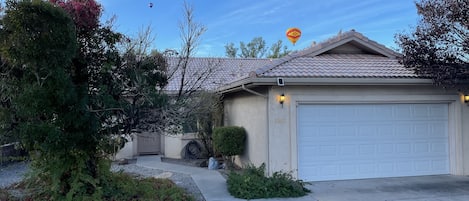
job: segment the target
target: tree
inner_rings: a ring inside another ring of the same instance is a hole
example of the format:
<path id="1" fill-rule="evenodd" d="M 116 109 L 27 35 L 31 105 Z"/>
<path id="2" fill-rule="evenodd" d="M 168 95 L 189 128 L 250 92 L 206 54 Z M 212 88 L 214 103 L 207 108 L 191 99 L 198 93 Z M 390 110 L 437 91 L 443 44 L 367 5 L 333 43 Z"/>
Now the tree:
<path id="1" fill-rule="evenodd" d="M 181 100 L 185 95 L 189 95 L 199 89 L 201 83 L 203 83 L 203 78 L 194 80 L 199 83 L 192 83 L 191 86 L 196 88 L 188 90 L 184 88 L 188 84 L 185 82 L 191 79 L 187 77 L 188 73 L 188 66 L 190 58 L 194 56 L 195 51 L 199 44 L 202 35 L 206 32 L 207 28 L 205 26 L 194 21 L 193 9 L 191 5 L 184 1 L 184 6 L 183 21 L 179 21 L 179 27 L 182 44 L 181 50 L 179 51 L 178 62 L 176 68 L 172 70 L 173 76 L 175 72 L 180 75 L 180 79 L 179 88 L 177 94 L 177 100 Z"/>
<path id="2" fill-rule="evenodd" d="M 159 122 L 159 118 L 153 114 L 167 104 L 167 98 L 163 91 L 163 89 L 168 82 L 167 73 L 168 64 L 166 59 L 163 54 L 156 51 L 150 51 L 150 48 L 155 39 L 150 26 L 139 32 L 137 38 L 123 40 L 121 50 L 121 59 L 113 69 L 112 74 L 109 78 L 119 90 L 113 95 L 118 104 L 113 108 L 116 109 L 110 119 L 110 124 L 118 126 L 114 133 L 129 134 L 133 132 L 148 131 L 152 130 L 152 125 Z M 116 122 L 123 122 L 122 124 Z"/>
<path id="3" fill-rule="evenodd" d="M 229 44 L 225 45 L 225 53 L 227 57 L 232 58 L 236 58 L 237 54 L 238 48 L 235 47 L 234 43 L 227 43 Z"/>
<path id="4" fill-rule="evenodd" d="M 244 42 L 240 42 L 239 48 L 235 47 L 234 43 L 228 43 L 225 47 L 225 53 L 227 57 L 232 58 L 240 57 L 243 58 L 262 58 L 265 56 L 268 49 L 270 50 L 267 56 L 267 58 L 279 58 L 286 55 L 292 51 L 288 50 L 287 46 L 282 46 L 282 42 L 283 41 L 279 40 L 270 47 L 270 49 L 266 46 L 265 40 L 261 37 L 254 37 L 249 43 L 245 44 Z M 237 52 L 240 48 L 242 54 L 237 54 Z"/>
<path id="5" fill-rule="evenodd" d="M 11 98 L 12 98 L 10 94 L 14 94 L 17 90 L 13 82 L 4 82 L 9 79 L 11 67 L 6 63 L 5 59 L 0 56 L 0 133 L 0 144 L 5 144 L 19 141 L 19 136 L 14 134 L 14 128 L 16 124 L 15 115 L 10 113 L 12 105 Z"/>
<path id="6" fill-rule="evenodd" d="M 271 46 L 270 49 L 269 55 L 266 57 L 271 58 L 279 58 L 285 56 L 291 52 L 291 51 L 288 50 L 287 46 L 283 46 L 282 44 L 282 40 L 279 40 Z"/>
<path id="7" fill-rule="evenodd" d="M 263 57 L 267 49 L 265 40 L 262 39 L 262 37 L 254 37 L 246 46 L 244 42 L 240 42 L 240 48 L 241 52 L 240 57 L 245 58 L 259 58 Z"/>
<path id="8" fill-rule="evenodd" d="M 74 77 L 79 77 L 81 73 L 71 68 L 78 47 L 76 37 L 76 31 L 73 21 L 64 10 L 56 7 L 49 3 L 37 0 L 38 1 L 8 1 L 6 14 L 2 22 L 1 37 L 2 57 L 8 64 L 7 69 L 2 69 L 9 75 L 2 78 L 2 85 L 6 86 L 10 105 L 6 108 L 14 127 L 13 132 L 20 136 L 24 145 L 32 154 L 34 161 L 32 167 L 40 178 L 48 177 L 51 182 L 48 189 L 42 189 L 51 193 L 52 197 L 61 198 L 89 193 L 87 189 L 93 194 L 98 190 L 92 187 L 100 182 L 95 179 L 99 173 L 96 148 L 101 138 L 98 132 L 98 126 L 95 117 L 87 111 L 87 89 L 74 82 Z"/>
<path id="9" fill-rule="evenodd" d="M 200 42 L 202 34 L 207 30 L 205 26 L 195 21 L 194 16 L 194 10 L 192 6 L 184 1 L 183 10 L 183 18 L 179 23 L 181 46 L 180 50 L 166 50 L 167 57 L 168 61 L 172 62 L 172 68 L 168 69 L 168 80 L 172 80 L 173 84 L 177 85 L 177 89 L 168 92 L 169 98 L 168 104 L 158 113 L 159 117 L 155 119 L 165 119 L 154 125 L 154 129 L 159 133 L 172 134 L 178 134 L 183 132 L 183 126 L 192 119 L 194 119 L 195 115 L 206 103 L 203 97 L 205 97 L 207 92 L 207 80 L 220 70 L 220 60 L 214 59 L 207 59 L 205 63 L 200 63 L 197 69 L 190 68 L 193 61 L 193 56 Z"/>
<path id="10" fill-rule="evenodd" d="M 217 59 L 208 59 L 201 60 L 193 57 L 200 43 L 202 35 L 206 32 L 207 28 L 202 24 L 196 22 L 193 7 L 184 0 L 183 9 L 183 17 L 178 24 L 179 26 L 181 45 L 180 49 L 170 49 L 166 50 L 162 53 L 168 63 L 171 63 L 166 71 L 167 78 L 170 83 L 169 89 L 165 87 L 165 92 L 167 95 L 166 104 L 162 107 L 150 109 L 144 121 L 149 125 L 145 129 L 152 131 L 156 134 L 173 135 L 187 132 L 196 132 L 204 145 L 208 156 L 213 155 L 211 144 L 211 130 L 214 125 L 218 125 L 220 121 L 220 97 L 209 88 L 214 83 L 207 83 L 210 78 L 221 69 L 220 66 L 221 60 Z M 199 62 L 195 70 L 193 62 Z"/>
<path id="11" fill-rule="evenodd" d="M 423 0 L 416 3 L 417 10 L 421 18 L 413 32 L 409 34 L 404 33 L 396 35 L 397 42 L 401 49 L 403 54 L 402 63 L 407 67 L 413 70 L 420 76 L 433 79 L 434 84 L 445 87 L 455 88 L 459 90 L 465 91 L 469 90 L 469 20 L 469 2 L 457 0 Z"/>
<path id="12" fill-rule="evenodd" d="M 107 149 L 114 134 L 129 133 L 141 125 L 140 114 L 150 107 L 161 107 L 165 96 L 160 93 L 166 82 L 166 60 L 158 53 L 150 55 L 139 48 L 130 48 L 123 52 L 119 52 L 117 45 L 123 38 L 122 34 L 113 32 L 110 25 L 106 26 L 99 24 L 101 8 L 94 0 L 46 1 L 39 0 L 25 1 L 8 0 L 4 18 L 0 22 L 0 104 L 0 129 L 20 139 L 32 156 L 33 162 L 31 166 L 33 174 L 30 181 L 47 197 L 54 200 L 99 200 L 106 189 L 110 173 L 109 164 L 106 159 L 111 150 Z"/>

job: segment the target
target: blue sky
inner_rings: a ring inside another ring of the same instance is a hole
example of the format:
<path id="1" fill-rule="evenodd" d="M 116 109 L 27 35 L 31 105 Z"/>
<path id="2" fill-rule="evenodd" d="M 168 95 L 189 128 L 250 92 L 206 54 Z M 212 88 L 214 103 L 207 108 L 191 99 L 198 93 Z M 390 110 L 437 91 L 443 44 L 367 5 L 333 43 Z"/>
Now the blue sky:
<path id="1" fill-rule="evenodd" d="M 410 30 L 416 23 L 418 18 L 413 0 L 326 0 L 322 1 L 306 0 L 267 0 L 263 1 L 241 0 L 186 0 L 194 9 L 195 20 L 207 27 L 207 31 L 202 37 L 196 56 L 211 57 L 225 56 L 224 46 L 228 43 L 233 42 L 238 46 L 240 41 L 249 42 L 252 38 L 262 36 L 269 46 L 280 39 L 292 50 L 299 50 L 309 47 L 313 41 L 321 42 L 337 34 L 340 30 L 344 32 L 353 29 L 378 42 L 390 48 L 396 48 L 394 41 L 394 34 Z M 182 20 L 183 6 L 183 0 L 98 0 L 104 6 L 103 21 L 114 15 L 118 16 L 115 25 L 117 31 L 134 37 L 139 31 L 151 24 L 156 39 L 153 48 L 158 50 L 173 49 L 178 49 L 180 45 L 178 22 Z M 299 27 L 302 31 L 302 36 L 294 47 L 285 37 L 285 30 L 290 27 Z M 148 6 L 149 2 L 154 4 L 153 9 Z"/>

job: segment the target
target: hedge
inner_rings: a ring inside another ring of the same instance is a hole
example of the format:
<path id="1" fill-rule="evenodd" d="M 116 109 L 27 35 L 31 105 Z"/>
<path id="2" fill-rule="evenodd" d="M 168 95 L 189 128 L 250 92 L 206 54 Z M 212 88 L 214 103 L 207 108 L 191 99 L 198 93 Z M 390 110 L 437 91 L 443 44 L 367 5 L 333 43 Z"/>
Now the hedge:
<path id="1" fill-rule="evenodd" d="M 213 144 L 215 151 L 220 153 L 225 156 L 230 156 L 239 155 L 243 154 L 245 148 L 246 132 L 243 127 L 231 126 L 224 127 L 220 127 L 214 128 L 212 136 L 213 140 Z"/>

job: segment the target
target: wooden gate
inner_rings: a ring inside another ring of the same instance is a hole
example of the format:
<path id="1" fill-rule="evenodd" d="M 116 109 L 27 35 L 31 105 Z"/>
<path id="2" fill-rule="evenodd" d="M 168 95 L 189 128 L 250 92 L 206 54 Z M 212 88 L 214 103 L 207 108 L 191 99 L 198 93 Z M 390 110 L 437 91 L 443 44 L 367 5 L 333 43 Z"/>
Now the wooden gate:
<path id="1" fill-rule="evenodd" d="M 143 132 L 138 134 L 137 135 L 137 146 L 138 146 L 137 150 L 139 155 L 154 154 L 160 154 L 161 152 L 161 135 L 155 133 Z"/>

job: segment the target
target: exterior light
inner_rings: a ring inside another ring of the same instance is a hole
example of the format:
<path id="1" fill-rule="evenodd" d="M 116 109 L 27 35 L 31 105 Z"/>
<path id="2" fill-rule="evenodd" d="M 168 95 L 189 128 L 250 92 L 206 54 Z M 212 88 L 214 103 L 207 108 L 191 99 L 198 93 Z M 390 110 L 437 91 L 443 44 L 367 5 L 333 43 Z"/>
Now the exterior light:
<path id="1" fill-rule="evenodd" d="M 282 106 L 283 108 L 283 104 L 285 101 L 285 95 L 282 93 L 279 98 L 279 102 Z"/>
<path id="2" fill-rule="evenodd" d="M 469 95 L 464 95 L 464 101 L 465 103 L 469 103 Z"/>

